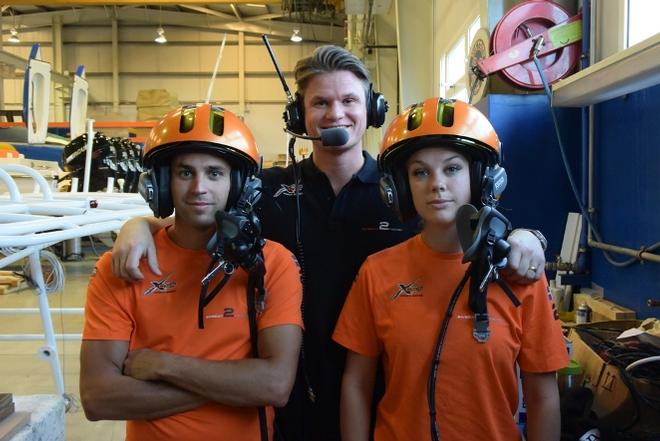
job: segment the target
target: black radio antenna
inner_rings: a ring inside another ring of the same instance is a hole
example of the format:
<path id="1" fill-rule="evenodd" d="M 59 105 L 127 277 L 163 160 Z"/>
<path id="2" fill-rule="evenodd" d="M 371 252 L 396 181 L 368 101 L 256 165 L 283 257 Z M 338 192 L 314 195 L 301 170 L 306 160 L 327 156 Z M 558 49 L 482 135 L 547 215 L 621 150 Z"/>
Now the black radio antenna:
<path id="1" fill-rule="evenodd" d="M 291 104 L 294 100 L 293 97 L 287 84 L 283 74 L 282 73 L 276 58 L 271 46 L 268 38 L 266 34 L 262 34 L 262 39 L 268 51 L 275 68 L 278 76 L 281 82 L 285 93 L 287 97 L 287 101 Z"/>

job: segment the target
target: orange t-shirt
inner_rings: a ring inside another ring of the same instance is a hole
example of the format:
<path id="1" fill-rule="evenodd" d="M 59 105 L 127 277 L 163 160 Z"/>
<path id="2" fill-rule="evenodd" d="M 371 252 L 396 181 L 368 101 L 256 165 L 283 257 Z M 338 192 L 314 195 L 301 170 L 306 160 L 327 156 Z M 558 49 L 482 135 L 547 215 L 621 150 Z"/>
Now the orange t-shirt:
<path id="1" fill-rule="evenodd" d="M 111 274 L 111 253 L 106 253 L 98 262 L 95 275 L 90 281 L 87 294 L 83 340 L 116 340 L 129 341 L 129 349 L 146 348 L 212 360 L 236 360 L 250 357 L 251 351 L 246 300 L 247 273 L 241 269 L 236 270 L 227 284 L 204 310 L 204 330 L 197 327 L 197 310 L 201 281 L 211 260 L 206 250 L 193 250 L 181 248 L 172 242 L 164 228 L 154 236 L 162 277 L 154 275 L 143 262 L 140 267 L 146 279 L 136 283 L 124 282 Z M 235 407 L 214 403 L 210 403 L 193 410 L 154 420 L 131 420 L 127 422 L 127 440 L 141 441 L 146 440 L 259 440 L 259 429 L 256 407 Z M 279 325 L 302 325 L 300 308 L 302 292 L 299 269 L 292 253 L 276 242 L 267 241 L 264 250 L 266 270 L 265 285 L 267 292 L 265 309 L 257 318 L 258 330 Z M 268 426 L 272 434 L 272 408 L 268 408 Z M 211 285 L 215 286 L 222 277 L 221 271 Z"/>
<path id="2" fill-rule="evenodd" d="M 449 300 L 465 273 L 467 265 L 461 263 L 462 254 L 441 254 L 429 248 L 418 235 L 403 243 L 370 256 L 362 266 L 346 301 L 333 335 L 334 340 L 356 353 L 373 357 L 382 355 L 385 377 L 385 394 L 378 406 L 375 433 L 375 441 L 421 441 L 430 438 L 430 421 L 427 399 L 427 382 L 435 348 Z M 520 437 L 514 417 L 518 402 L 516 361 L 524 372 L 551 372 L 566 366 L 568 359 L 559 322 L 554 316 L 553 303 L 548 293 L 547 282 L 543 279 L 529 286 L 511 285 L 521 304 L 517 309 L 498 285 L 490 284 L 488 288 L 488 307 L 491 334 L 487 343 L 479 343 L 472 337 L 473 315 L 468 306 L 469 282 L 461 293 L 450 321 L 437 373 L 436 394 L 437 416 L 440 436 L 443 441 L 512 441 Z"/>

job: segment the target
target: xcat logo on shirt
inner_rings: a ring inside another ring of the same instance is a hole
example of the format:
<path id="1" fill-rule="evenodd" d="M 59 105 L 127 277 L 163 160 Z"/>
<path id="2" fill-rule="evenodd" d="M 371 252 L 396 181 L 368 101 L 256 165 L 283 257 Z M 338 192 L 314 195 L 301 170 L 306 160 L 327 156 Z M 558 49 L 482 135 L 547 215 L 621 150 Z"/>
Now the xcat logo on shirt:
<path id="1" fill-rule="evenodd" d="M 363 232 L 364 231 L 396 231 L 398 232 L 403 231 L 403 228 L 390 225 L 390 222 L 386 221 L 380 221 L 378 225 L 376 226 L 368 226 L 362 227 Z"/>
<path id="2" fill-rule="evenodd" d="M 288 196 L 295 196 L 296 192 L 296 184 L 281 184 L 279 189 L 274 193 L 273 197 L 276 198 L 281 195 Z M 299 183 L 298 188 L 298 192 L 301 196 L 303 193 L 303 185 Z"/>
<path id="3" fill-rule="evenodd" d="M 153 281 L 151 282 L 151 286 L 144 291 L 143 295 L 148 296 L 154 293 L 164 293 L 173 292 L 176 285 L 176 281 L 168 281 L 172 274 L 171 273 L 161 280 Z"/>
<path id="4" fill-rule="evenodd" d="M 391 297 L 392 302 L 400 297 L 413 297 L 422 296 L 423 285 L 419 284 L 418 279 L 408 283 L 399 283 L 398 288 L 395 292 Z"/>

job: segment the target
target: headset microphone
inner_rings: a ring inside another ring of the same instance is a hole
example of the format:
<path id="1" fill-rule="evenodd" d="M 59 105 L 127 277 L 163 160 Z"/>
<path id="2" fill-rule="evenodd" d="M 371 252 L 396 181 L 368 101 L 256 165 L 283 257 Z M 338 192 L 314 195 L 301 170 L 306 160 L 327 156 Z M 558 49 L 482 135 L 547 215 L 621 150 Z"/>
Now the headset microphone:
<path id="1" fill-rule="evenodd" d="M 349 135 L 348 130 L 342 127 L 334 127 L 336 128 L 320 129 L 320 136 L 316 137 L 298 134 L 287 129 L 284 129 L 285 132 L 294 137 L 309 140 L 320 140 L 324 146 L 341 146 L 347 143 L 349 139 Z"/>

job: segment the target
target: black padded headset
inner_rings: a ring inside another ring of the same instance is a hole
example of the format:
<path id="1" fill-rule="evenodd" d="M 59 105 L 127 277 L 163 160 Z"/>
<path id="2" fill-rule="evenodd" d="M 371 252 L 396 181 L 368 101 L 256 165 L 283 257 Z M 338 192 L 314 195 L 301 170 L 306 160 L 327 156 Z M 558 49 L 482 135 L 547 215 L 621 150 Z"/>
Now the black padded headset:
<path id="1" fill-rule="evenodd" d="M 367 127 L 381 127 L 385 120 L 385 116 L 388 109 L 388 104 L 383 94 L 373 91 L 373 83 L 369 83 L 369 89 L 366 95 Z M 304 110 L 304 97 L 296 91 L 294 100 L 287 104 L 283 115 L 287 130 L 299 135 L 306 134 Z"/>

